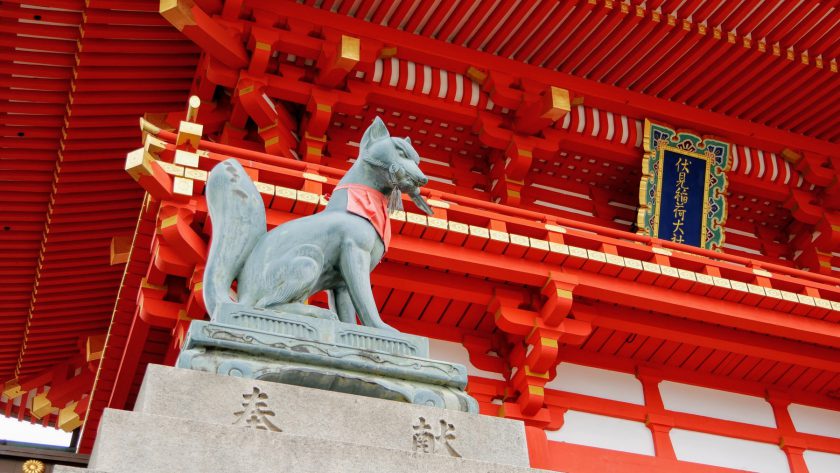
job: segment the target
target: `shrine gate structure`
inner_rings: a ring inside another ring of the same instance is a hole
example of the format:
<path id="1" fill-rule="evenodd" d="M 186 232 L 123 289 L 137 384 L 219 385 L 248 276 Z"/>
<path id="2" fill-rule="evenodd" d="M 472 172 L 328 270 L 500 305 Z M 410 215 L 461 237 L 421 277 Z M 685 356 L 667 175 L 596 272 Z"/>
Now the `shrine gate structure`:
<path id="1" fill-rule="evenodd" d="M 230 156 L 239 159 L 264 197 L 269 227 L 320 210 L 357 154 L 361 132 L 379 115 L 395 136 L 410 136 L 430 181 L 423 191 L 435 214 L 427 218 L 406 199 L 406 211 L 393 214 L 391 247 L 371 278 L 382 319 L 401 331 L 431 337 L 432 356 L 468 366 L 469 390 L 483 414 L 524 421 L 532 467 L 561 471 L 840 472 L 840 79 L 840 6 L 836 1 L 606 0 L 15 0 L 0 3 L 0 217 L 0 273 L 4 282 L 0 296 L 0 408 L 6 416 L 79 433 L 78 452 L 90 453 L 104 408 L 131 409 L 148 363 L 173 364 L 191 320 L 207 318 L 200 290 L 211 228 L 203 192 L 208 170 Z M 663 212 L 661 170 L 669 158 L 651 161 L 665 146 L 713 161 L 702 201 L 702 243 L 692 245 L 647 227 Z M 316 295 L 309 303 L 324 306 L 327 298 Z"/>

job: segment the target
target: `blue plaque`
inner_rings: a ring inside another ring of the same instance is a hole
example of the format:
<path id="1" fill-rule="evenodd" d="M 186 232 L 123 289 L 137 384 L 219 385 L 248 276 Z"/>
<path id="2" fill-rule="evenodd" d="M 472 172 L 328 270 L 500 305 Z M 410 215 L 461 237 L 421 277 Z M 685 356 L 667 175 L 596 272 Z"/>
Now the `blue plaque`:
<path id="1" fill-rule="evenodd" d="M 705 156 L 687 152 L 676 148 L 664 147 L 659 165 L 658 208 L 655 234 L 661 239 L 702 247 L 705 239 L 705 210 L 707 198 L 709 163 Z"/>
<path id="2" fill-rule="evenodd" d="M 638 233 L 661 239 L 717 251 L 723 250 L 725 237 L 727 173 L 729 166 L 730 144 L 713 137 L 703 137 L 690 131 L 678 130 L 666 125 L 653 123 L 646 119 L 643 144 L 645 152 L 642 165 L 637 222 Z"/>

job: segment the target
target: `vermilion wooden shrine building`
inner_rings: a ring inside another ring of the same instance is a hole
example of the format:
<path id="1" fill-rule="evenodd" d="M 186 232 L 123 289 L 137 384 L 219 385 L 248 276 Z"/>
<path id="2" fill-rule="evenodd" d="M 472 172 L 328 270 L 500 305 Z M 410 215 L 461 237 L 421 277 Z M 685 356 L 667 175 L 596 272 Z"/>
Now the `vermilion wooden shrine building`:
<path id="1" fill-rule="evenodd" d="M 622 471 L 840 471 L 840 88 L 836 59 L 840 50 L 840 6 L 837 1 L 737 0 L 558 1 L 538 0 L 161 0 L 4 0 L 0 5 L 0 221 L 0 382 L 5 382 L 0 408 L 6 415 L 67 430 L 81 429 L 79 452 L 90 452 L 103 408 L 131 408 L 147 363 L 172 364 L 191 320 L 206 317 L 200 293 L 209 231 L 203 187 L 209 168 L 228 157 L 240 158 L 264 197 L 270 226 L 317 211 L 357 154 L 359 136 L 375 115 L 383 118 L 394 135 L 410 135 L 431 181 L 424 191 L 436 214 L 428 219 L 410 206 L 393 216 L 394 236 L 386 260 L 373 274 L 374 292 L 385 321 L 404 331 L 431 337 L 434 356 L 468 365 L 470 390 L 484 414 L 524 420 L 533 466 L 569 472 Z M 656 126 L 722 142 L 714 209 L 719 236 L 695 246 L 650 236 L 650 188 Z"/>

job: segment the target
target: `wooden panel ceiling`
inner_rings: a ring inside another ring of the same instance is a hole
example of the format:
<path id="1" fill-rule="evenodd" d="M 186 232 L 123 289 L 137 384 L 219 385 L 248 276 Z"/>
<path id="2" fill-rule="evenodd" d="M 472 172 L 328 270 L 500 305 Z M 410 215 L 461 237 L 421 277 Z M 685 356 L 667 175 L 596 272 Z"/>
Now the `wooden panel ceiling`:
<path id="1" fill-rule="evenodd" d="M 174 110 L 183 107 L 198 57 L 196 48 L 160 17 L 156 0 L 36 0 L 24 2 L 14 0 L 0 5 L 3 33 L 0 37 L 0 169 L 4 180 L 0 194 L 0 264 L 4 278 L 4 294 L 0 303 L 0 380 L 35 374 L 77 352 L 86 335 L 106 332 L 124 267 L 110 264 L 110 244 L 113 237 L 133 234 L 142 193 L 123 171 L 124 153 L 138 143 L 137 118 L 146 112 Z"/>
<path id="2" fill-rule="evenodd" d="M 840 118 L 836 112 L 839 102 L 836 59 L 840 50 L 840 12 L 835 1 L 795 2 L 783 0 L 667 0 L 622 2 L 587 0 L 570 1 L 538 0 L 364 0 L 298 0 L 302 4 L 454 44 L 631 90 L 834 142 L 840 138 Z"/>

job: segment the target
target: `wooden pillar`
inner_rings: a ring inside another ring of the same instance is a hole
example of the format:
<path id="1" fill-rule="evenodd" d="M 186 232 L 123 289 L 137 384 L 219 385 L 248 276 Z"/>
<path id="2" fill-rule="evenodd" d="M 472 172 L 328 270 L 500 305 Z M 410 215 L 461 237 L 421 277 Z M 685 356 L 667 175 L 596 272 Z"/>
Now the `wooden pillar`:
<path id="1" fill-rule="evenodd" d="M 806 446 L 805 442 L 798 436 L 795 427 L 788 411 L 788 407 L 791 401 L 784 393 L 773 391 L 768 391 L 766 397 L 772 408 L 777 428 L 780 434 L 779 446 L 784 451 L 788 461 L 791 473 L 808 473 L 808 469 L 803 456 Z"/>
<path id="2" fill-rule="evenodd" d="M 670 431 L 674 425 L 673 419 L 665 413 L 665 409 L 658 386 L 662 379 L 640 367 L 636 375 L 642 384 L 645 403 L 648 412 L 645 422 L 647 426 L 651 431 L 656 455 L 659 458 L 671 460 L 676 460 L 676 456 L 674 450 L 670 437 Z"/>

